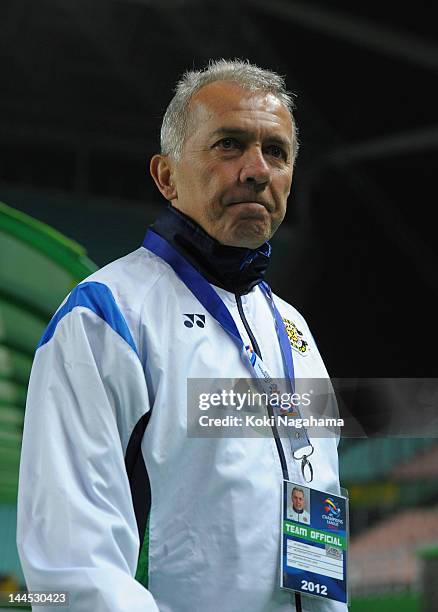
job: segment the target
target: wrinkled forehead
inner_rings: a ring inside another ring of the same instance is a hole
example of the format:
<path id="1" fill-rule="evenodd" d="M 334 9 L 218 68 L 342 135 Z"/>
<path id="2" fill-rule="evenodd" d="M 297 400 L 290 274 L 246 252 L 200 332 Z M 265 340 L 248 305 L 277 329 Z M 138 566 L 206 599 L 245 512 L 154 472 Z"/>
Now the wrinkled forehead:
<path id="1" fill-rule="evenodd" d="M 219 123 L 234 118 L 244 117 L 251 118 L 262 118 L 275 121 L 289 133 L 292 129 L 292 119 L 289 111 L 281 101 L 272 93 L 260 91 L 252 91 L 241 86 L 237 83 L 225 81 L 217 81 L 204 86 L 194 94 L 189 104 L 190 120 L 198 125 L 206 124 L 204 122 Z"/>

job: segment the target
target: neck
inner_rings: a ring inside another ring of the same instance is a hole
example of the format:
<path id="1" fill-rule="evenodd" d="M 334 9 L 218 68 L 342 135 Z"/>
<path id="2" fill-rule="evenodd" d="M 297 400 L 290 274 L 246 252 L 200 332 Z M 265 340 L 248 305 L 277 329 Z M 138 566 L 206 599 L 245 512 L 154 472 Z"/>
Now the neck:
<path id="1" fill-rule="evenodd" d="M 194 220 L 173 207 L 169 206 L 153 225 L 152 229 L 175 247 L 209 282 L 236 294 L 241 295 L 247 293 L 263 280 L 269 260 L 270 252 L 270 246 L 267 242 L 257 249 L 234 247 L 221 244 L 204 231 Z"/>

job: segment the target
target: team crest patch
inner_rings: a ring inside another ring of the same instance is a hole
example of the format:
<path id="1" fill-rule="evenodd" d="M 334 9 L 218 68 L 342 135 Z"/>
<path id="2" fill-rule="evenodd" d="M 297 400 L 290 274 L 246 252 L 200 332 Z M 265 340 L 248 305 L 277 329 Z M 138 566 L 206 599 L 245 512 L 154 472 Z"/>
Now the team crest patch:
<path id="1" fill-rule="evenodd" d="M 307 354 L 309 351 L 309 345 L 307 341 L 303 338 L 303 334 L 297 327 L 293 322 L 283 317 L 284 325 L 292 347 L 302 354 Z"/>

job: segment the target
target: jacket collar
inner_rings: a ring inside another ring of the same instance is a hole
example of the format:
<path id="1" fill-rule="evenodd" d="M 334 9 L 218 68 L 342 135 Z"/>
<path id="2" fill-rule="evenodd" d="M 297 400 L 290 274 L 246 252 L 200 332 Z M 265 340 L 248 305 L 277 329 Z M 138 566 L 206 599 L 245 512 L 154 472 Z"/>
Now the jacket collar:
<path id="1" fill-rule="evenodd" d="M 162 215 L 152 224 L 152 229 L 171 244 L 211 283 L 236 294 L 240 295 L 248 293 L 251 289 L 263 280 L 269 261 L 271 250 L 269 242 L 254 250 L 245 248 L 227 246 L 220 243 L 210 236 L 192 219 L 175 208 L 169 205 Z"/>

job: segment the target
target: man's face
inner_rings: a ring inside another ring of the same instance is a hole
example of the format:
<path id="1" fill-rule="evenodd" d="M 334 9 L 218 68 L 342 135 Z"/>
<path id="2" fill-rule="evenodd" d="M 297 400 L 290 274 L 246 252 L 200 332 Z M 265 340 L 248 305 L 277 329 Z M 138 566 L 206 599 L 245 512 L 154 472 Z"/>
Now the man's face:
<path id="1" fill-rule="evenodd" d="M 241 247 L 256 248 L 271 237 L 283 220 L 291 185 L 293 168 L 292 157 L 292 122 L 289 112 L 274 95 L 249 92 L 231 82 L 214 82 L 204 87 L 193 96 L 190 105 L 191 110 L 189 131 L 180 161 L 172 163 L 171 175 L 175 188 L 175 196 L 172 200 L 172 204 L 200 224 L 206 232 L 223 244 Z"/>
<path id="2" fill-rule="evenodd" d="M 292 500 L 293 508 L 297 510 L 302 510 L 304 507 L 304 496 L 303 492 L 299 491 L 293 491 L 292 496 Z"/>

